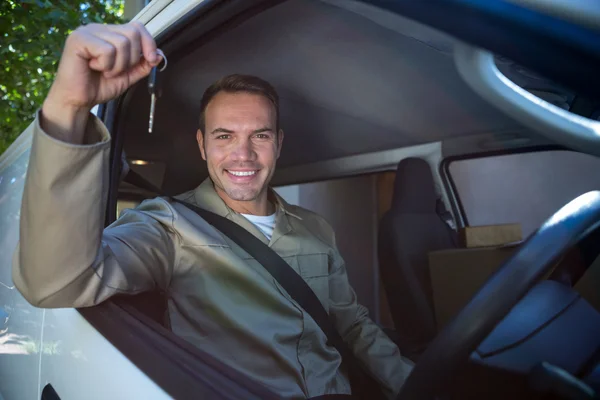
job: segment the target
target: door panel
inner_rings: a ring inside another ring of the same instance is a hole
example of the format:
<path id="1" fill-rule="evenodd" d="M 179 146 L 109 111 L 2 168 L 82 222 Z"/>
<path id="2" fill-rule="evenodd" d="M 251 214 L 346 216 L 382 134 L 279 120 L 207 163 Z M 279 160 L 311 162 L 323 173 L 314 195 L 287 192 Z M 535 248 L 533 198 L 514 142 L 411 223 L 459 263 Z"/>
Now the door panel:
<path id="1" fill-rule="evenodd" d="M 76 309 L 50 309 L 45 311 L 43 345 L 44 349 L 40 375 L 42 387 L 50 383 L 61 400 L 104 400 L 109 399 L 116 400 L 143 399 L 154 400 L 171 399 L 167 394 L 123 355 L 88 323 Z"/>
<path id="2" fill-rule="evenodd" d="M 14 160 L 0 171 L 0 399 L 9 400 L 30 400 L 39 399 L 38 375 L 40 355 L 43 350 L 40 345 L 41 341 L 43 310 L 31 306 L 21 295 L 15 287 L 12 280 L 12 259 L 19 237 L 19 226 L 20 208 L 29 156 L 29 149 L 10 158 Z M 4 154 L 2 158 L 7 159 L 8 155 Z"/>

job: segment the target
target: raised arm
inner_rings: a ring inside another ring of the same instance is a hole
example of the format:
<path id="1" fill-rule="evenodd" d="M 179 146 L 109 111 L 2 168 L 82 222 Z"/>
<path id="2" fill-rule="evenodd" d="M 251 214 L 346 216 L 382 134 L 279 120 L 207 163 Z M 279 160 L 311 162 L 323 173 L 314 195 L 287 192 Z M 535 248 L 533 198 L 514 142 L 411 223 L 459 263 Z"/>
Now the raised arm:
<path id="1" fill-rule="evenodd" d="M 94 105 L 106 102 L 122 94 L 127 88 L 147 75 L 160 60 L 153 39 L 141 24 L 132 23 L 125 25 L 90 25 L 76 29 L 67 39 L 55 80 L 41 110 L 31 126 L 33 140 L 22 204 L 20 223 L 20 242 L 14 255 L 13 278 L 16 286 L 28 301 L 39 307 L 77 307 L 94 305 L 117 293 L 134 293 L 167 284 L 174 262 L 174 243 L 169 226 L 172 220 L 172 210 L 167 202 L 159 199 L 146 202 L 135 211 L 129 212 L 110 227 L 103 231 L 108 184 L 109 134 L 104 125 L 89 112 Z"/>

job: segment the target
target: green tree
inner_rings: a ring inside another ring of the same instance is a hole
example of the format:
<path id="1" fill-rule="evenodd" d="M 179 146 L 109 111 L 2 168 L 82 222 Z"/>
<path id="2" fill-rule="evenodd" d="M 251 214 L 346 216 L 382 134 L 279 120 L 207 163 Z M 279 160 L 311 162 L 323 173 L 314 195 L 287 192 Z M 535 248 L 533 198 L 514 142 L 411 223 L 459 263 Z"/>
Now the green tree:
<path id="1" fill-rule="evenodd" d="M 31 122 L 37 109 L 41 106 L 53 80 L 64 42 L 69 33 L 79 25 L 91 23 L 118 23 L 123 21 L 124 0 L 98 0 L 94 1 L 72 0 L 0 0 L 0 76 L 0 154 L 2 154 L 14 140 Z"/>

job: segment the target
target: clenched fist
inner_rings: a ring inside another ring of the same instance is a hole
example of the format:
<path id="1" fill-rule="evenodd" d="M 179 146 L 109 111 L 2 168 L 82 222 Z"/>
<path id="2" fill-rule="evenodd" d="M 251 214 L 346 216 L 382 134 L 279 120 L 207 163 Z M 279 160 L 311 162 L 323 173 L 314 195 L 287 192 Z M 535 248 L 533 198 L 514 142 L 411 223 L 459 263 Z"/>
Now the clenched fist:
<path id="1" fill-rule="evenodd" d="M 73 143 L 82 143 L 90 110 L 97 104 L 103 103 L 115 98 L 141 79 L 147 76 L 153 67 L 160 63 L 161 58 L 157 53 L 155 41 L 143 25 L 137 22 L 121 25 L 110 25 L 92 24 L 80 27 L 70 34 L 66 41 L 55 79 L 42 107 L 42 127 L 51 135 L 59 139 Z"/>

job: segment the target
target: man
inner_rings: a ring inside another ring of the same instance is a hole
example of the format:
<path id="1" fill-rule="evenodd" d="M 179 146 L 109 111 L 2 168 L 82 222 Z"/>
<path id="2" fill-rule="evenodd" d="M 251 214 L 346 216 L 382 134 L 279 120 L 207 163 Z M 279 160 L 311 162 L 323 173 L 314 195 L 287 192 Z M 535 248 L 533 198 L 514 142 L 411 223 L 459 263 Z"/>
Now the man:
<path id="1" fill-rule="evenodd" d="M 162 198 L 147 200 L 103 231 L 107 186 L 110 135 L 101 122 L 90 114 L 92 106 L 116 98 L 159 63 L 155 42 L 142 25 L 134 23 L 118 26 L 90 25 L 76 29 L 66 41 L 56 78 L 42 108 L 32 126 L 33 141 L 21 215 L 21 242 L 15 254 L 13 273 L 14 283 L 28 301 L 39 307 L 82 307 L 95 305 L 118 293 L 133 294 L 159 287 L 169 293 L 169 314 L 172 331 L 270 388 L 285 398 L 307 398 L 327 394 L 350 394 L 349 380 L 340 368 L 340 354 L 326 342 L 324 333 L 257 261 L 185 206 Z M 203 95 L 197 140 L 202 157 L 207 163 L 210 177 L 195 190 L 178 197 L 182 200 L 229 218 L 255 235 L 285 259 L 311 287 L 331 317 L 340 334 L 392 399 L 411 370 L 395 346 L 368 317 L 365 308 L 357 304 L 330 226 L 320 216 L 286 203 L 268 188 L 285 135 L 278 125 L 278 99 L 275 90 L 260 78 L 234 75 L 216 82 Z"/>

